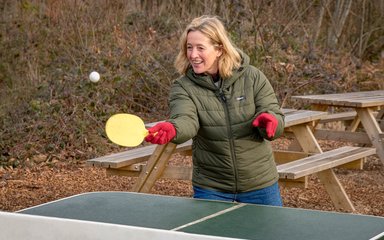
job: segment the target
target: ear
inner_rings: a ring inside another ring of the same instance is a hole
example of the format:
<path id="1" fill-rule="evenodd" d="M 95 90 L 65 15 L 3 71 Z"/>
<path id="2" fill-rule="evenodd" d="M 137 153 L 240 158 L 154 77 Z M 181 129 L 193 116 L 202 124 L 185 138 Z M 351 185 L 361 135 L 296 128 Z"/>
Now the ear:
<path id="1" fill-rule="evenodd" d="M 217 48 L 217 58 L 221 57 L 223 53 L 223 51 L 222 46 L 221 46 Z"/>

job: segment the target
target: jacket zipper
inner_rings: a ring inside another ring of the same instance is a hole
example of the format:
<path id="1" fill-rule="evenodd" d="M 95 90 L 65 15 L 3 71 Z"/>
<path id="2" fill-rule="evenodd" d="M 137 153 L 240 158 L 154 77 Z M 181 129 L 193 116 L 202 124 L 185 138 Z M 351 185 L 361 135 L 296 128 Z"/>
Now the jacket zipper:
<path id="1" fill-rule="evenodd" d="M 234 178 L 235 184 L 235 188 L 234 193 L 236 193 L 238 188 L 238 175 L 236 163 L 235 159 L 234 142 L 232 135 L 231 124 L 231 123 L 228 106 L 226 97 L 221 88 L 219 90 L 218 97 L 221 101 L 223 104 L 226 118 L 227 124 L 227 130 L 229 138 L 230 147 L 232 163 L 233 163 Z"/>

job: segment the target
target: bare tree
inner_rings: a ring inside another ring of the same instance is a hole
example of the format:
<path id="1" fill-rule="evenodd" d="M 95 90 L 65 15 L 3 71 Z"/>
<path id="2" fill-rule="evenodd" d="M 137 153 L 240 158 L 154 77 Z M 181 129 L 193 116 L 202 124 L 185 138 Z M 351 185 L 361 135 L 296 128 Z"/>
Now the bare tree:
<path id="1" fill-rule="evenodd" d="M 314 29 L 312 37 L 312 41 L 314 45 L 315 45 L 318 38 L 320 34 L 320 32 L 324 17 L 326 9 L 328 8 L 329 4 L 329 0 L 321 0 L 319 10 L 318 17 Z"/>
<path id="2" fill-rule="evenodd" d="M 359 27 L 359 32 L 355 42 L 353 45 L 353 51 L 359 59 L 363 58 L 369 48 L 377 49 L 378 50 L 383 49 L 384 45 L 384 35 L 382 34 L 384 31 L 384 19 L 383 21 L 384 13 L 384 1 L 363 0 L 361 4 L 361 10 L 359 15 L 357 15 L 357 20 L 355 25 Z M 380 10 L 376 13 L 375 10 Z"/>
<path id="3" fill-rule="evenodd" d="M 331 13 L 329 8 L 327 8 L 328 14 L 330 15 L 331 21 L 331 25 L 328 31 L 327 45 L 332 49 L 335 49 L 338 43 L 340 37 L 344 28 L 348 15 L 349 15 L 352 3 L 352 0 L 337 0 L 333 14 Z"/>

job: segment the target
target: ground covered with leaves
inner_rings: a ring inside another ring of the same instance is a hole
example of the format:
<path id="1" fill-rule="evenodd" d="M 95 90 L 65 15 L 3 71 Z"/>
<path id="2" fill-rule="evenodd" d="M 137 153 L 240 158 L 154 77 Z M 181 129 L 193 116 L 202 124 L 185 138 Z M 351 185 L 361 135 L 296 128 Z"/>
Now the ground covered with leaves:
<path id="1" fill-rule="evenodd" d="M 96 191 L 131 191 L 137 179 L 133 177 L 115 176 L 108 176 L 104 169 L 88 166 L 83 162 L 69 163 L 65 160 L 53 162 L 42 162 L 33 166 L 21 168 L 2 168 L 0 172 L 0 210 L 12 212 L 29 207 L 77 194 Z M 356 209 L 357 214 L 384 216 L 384 168 L 382 163 L 375 155 L 367 159 L 362 170 L 334 169 Z M 320 210 L 325 211 L 336 211 L 328 195 L 323 186 L 315 176 L 311 176 L 309 180 L 308 189 L 280 187 L 284 205 L 288 207 Z M 150 193 L 156 194 L 187 197 L 192 197 L 192 188 L 189 181 L 185 181 L 165 179 L 159 179 Z M 191 164 L 190 157 L 174 155 L 169 164 Z M 325 148 L 335 145 L 332 143 L 322 143 Z"/>
<path id="2" fill-rule="evenodd" d="M 224 21 L 235 44 L 249 55 L 251 64 L 260 69 L 269 79 L 283 108 L 308 108 L 291 101 L 290 95 L 335 93 L 383 89 L 384 63 L 382 16 L 381 8 L 376 6 L 376 1 L 353 1 L 350 14 L 336 48 L 331 48 L 325 39 L 339 27 L 333 19 L 337 19 L 338 1 L 329 1 L 328 7 L 313 3 L 321 1 L 271 1 L 267 4 L 254 4 L 255 1 L 231 1 L 230 7 L 217 1 L 155 1 L 163 3 L 152 8 L 143 7 L 136 1 L 117 0 L 113 1 L 84 1 L 5 1 L 1 5 L 0 28 L 4 36 L 0 34 L 0 176 L 0 210 L 11 212 L 76 194 L 95 191 L 131 191 L 137 179 L 129 177 L 107 176 L 104 169 L 85 166 L 86 159 L 98 157 L 123 150 L 107 139 L 104 129 L 106 120 L 112 115 L 119 112 L 134 113 L 147 122 L 159 121 L 167 116 L 170 83 L 179 76 L 173 66 L 173 62 L 178 52 L 177 43 L 184 28 L 195 16 L 205 14 L 209 8 Z M 363 170 L 336 169 L 336 173 L 359 214 L 384 216 L 384 166 L 377 157 L 371 157 L 365 162 Z M 322 185 L 315 176 L 311 176 L 308 189 L 281 187 L 284 205 L 289 207 L 332 211 L 336 211 Z M 158 194 L 191 197 L 192 191 L 190 182 L 160 179 L 150 193 Z M 191 164 L 188 157 L 175 156 L 169 164 Z M 99 71 L 102 79 L 97 83 L 90 82 L 88 76 L 91 71 Z M 323 142 L 324 148 L 334 148 L 336 144 Z M 329 16 L 321 16 L 323 7 L 327 9 Z"/>

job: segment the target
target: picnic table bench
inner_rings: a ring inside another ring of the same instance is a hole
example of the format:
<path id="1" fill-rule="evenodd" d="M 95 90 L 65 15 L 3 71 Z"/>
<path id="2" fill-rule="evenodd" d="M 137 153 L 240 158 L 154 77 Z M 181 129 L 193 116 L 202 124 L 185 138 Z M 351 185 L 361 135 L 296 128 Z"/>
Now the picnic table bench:
<path id="1" fill-rule="evenodd" d="M 287 109 L 284 109 L 285 119 L 285 130 L 292 133 L 295 137 L 295 143 L 287 150 L 274 150 L 274 153 L 280 177 L 280 184 L 288 187 L 307 186 L 307 179 L 309 175 L 316 174 L 324 185 L 332 200 L 336 208 L 345 211 L 354 211 L 354 208 L 345 191 L 332 169 L 369 156 L 375 154 L 375 149 L 371 148 L 355 147 L 344 147 L 327 152 L 323 152 L 313 133 L 313 128 L 322 117 L 326 116 L 325 112 L 318 111 Z M 178 145 L 171 143 L 163 145 L 148 145 L 114 154 L 109 155 L 88 160 L 87 165 L 105 168 L 108 175 L 134 176 L 139 178 L 132 190 L 138 192 L 149 192 L 157 179 L 162 178 L 166 178 L 186 180 L 191 180 L 192 176 L 192 167 L 186 166 L 171 166 L 167 165 L 168 161 L 174 153 L 190 156 L 192 152 L 192 139 L 182 144 Z M 154 125 L 156 123 L 149 123 L 147 127 Z"/>

